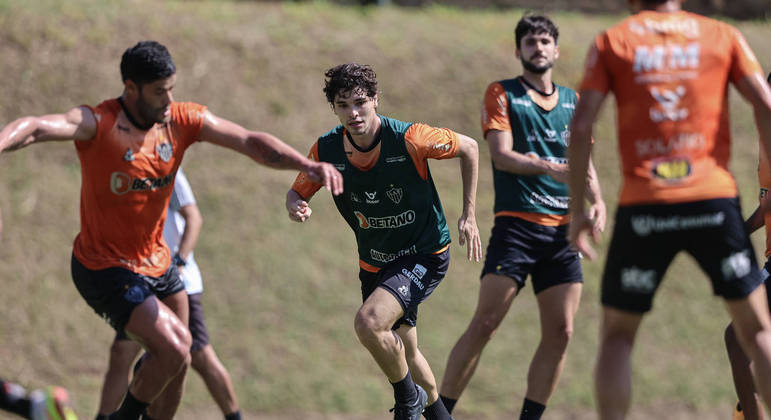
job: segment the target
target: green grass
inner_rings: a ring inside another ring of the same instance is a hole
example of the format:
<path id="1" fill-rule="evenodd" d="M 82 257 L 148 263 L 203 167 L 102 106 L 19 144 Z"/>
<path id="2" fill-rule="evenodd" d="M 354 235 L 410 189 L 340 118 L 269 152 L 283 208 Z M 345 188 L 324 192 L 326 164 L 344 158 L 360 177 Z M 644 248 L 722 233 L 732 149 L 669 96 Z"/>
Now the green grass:
<path id="1" fill-rule="evenodd" d="M 213 112 L 254 129 L 272 132 L 303 152 L 337 122 L 322 94 L 323 70 L 345 61 L 371 63 L 379 75 L 382 113 L 398 118 L 451 128 L 480 140 L 479 111 L 484 89 L 492 81 L 518 74 L 521 70 L 513 55 L 513 28 L 522 11 L 342 7 L 322 2 L 285 3 L 229 2 L 101 2 L 93 0 L 40 1 L 0 0 L 0 121 L 6 122 L 23 115 L 59 112 L 121 94 L 118 60 L 124 49 L 141 39 L 156 38 L 170 47 L 180 73 L 175 97 L 207 104 Z M 339 418 L 344 414 L 387 419 L 391 389 L 353 334 L 353 315 L 361 302 L 353 237 L 324 190 L 312 201 L 314 216 L 306 225 L 291 224 L 284 214 L 284 194 L 296 175 L 255 166 L 249 159 L 204 143 L 191 148 L 184 162 L 204 217 L 204 227 L 196 254 L 205 278 L 205 309 L 215 348 L 231 372 L 242 406 L 254 418 L 260 415 Z M 72 391 L 78 412 L 88 419 L 95 411 L 112 331 L 82 300 L 71 283 L 69 265 L 72 241 L 79 229 L 79 165 L 71 143 L 40 145 L 0 157 L 0 201 L 5 229 L 0 248 L 0 308 L 0 375 L 34 386 L 58 382 Z M 651 315 L 643 325 L 634 359 L 635 411 L 657 412 L 658 407 L 695 407 L 691 418 L 706 418 L 709 412 L 728 413 L 734 398 L 721 336 L 727 317 L 690 257 L 679 257 L 670 270 Z M 459 406 L 459 418 L 502 418 L 516 410 L 523 395 L 527 366 L 538 339 L 537 308 L 529 286 L 518 298 L 492 343 Z M 462 248 L 453 243 L 453 262 L 445 282 L 421 309 L 421 346 L 439 378 L 452 345 L 467 325 L 476 302 L 480 265 L 464 261 Z M 591 375 L 597 344 L 601 260 L 585 263 L 585 291 L 564 375 L 551 403 L 553 413 L 587 413 L 593 406 Z M 585 52 L 591 37 L 619 18 L 568 13 L 552 16 L 560 26 L 561 57 L 554 72 L 556 82 L 573 87 L 579 82 Z M 740 185 L 746 215 L 755 207 L 757 140 L 749 107 L 732 94 L 734 141 L 732 168 Z M 620 179 L 611 99 L 597 124 L 596 162 L 610 210 L 614 208 Z M 461 193 L 458 161 L 432 162 L 432 170 L 453 231 L 460 211 Z M 492 223 L 492 191 L 489 153 L 482 142 L 477 216 L 485 246 Z M 191 375 L 180 418 L 218 417 L 200 380 Z M 768 22 L 739 24 L 762 63 L 771 62 Z M 762 233 L 753 237 L 762 252 Z"/>

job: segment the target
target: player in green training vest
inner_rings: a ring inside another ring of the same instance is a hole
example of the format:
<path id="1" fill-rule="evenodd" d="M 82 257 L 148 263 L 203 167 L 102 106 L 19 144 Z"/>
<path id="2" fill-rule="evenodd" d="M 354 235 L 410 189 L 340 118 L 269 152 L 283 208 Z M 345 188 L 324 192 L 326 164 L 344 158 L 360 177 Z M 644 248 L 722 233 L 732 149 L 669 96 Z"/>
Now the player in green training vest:
<path id="1" fill-rule="evenodd" d="M 486 92 L 482 118 L 482 128 L 488 143 L 493 164 L 495 196 L 495 220 L 482 273 L 478 304 L 470 324 L 451 351 L 441 389 L 442 398 L 450 412 L 471 379 L 484 348 L 507 313 L 513 300 L 525 285 L 526 276 L 530 275 L 540 314 L 541 340 L 530 365 L 520 419 L 539 419 L 555 389 L 563 364 L 582 290 L 582 275 L 579 254 L 569 245 L 566 236 L 569 219 L 566 151 L 570 136 L 570 126 L 577 99 L 575 91 L 552 83 L 552 67 L 559 54 L 557 43 L 559 29 L 545 16 L 527 15 L 520 20 L 515 30 L 516 54 L 523 64 L 523 76 L 491 83 Z M 591 210 L 597 230 L 604 230 L 606 212 L 594 168 L 589 168 Z"/>
<path id="2" fill-rule="evenodd" d="M 345 193 L 333 198 L 340 213 L 355 233 L 359 256 L 361 288 L 364 303 L 356 314 L 355 329 L 360 342 L 371 354 L 393 386 L 396 403 L 393 411 L 395 420 L 418 420 L 422 412 L 430 420 L 447 420 L 451 418 L 438 395 L 435 378 L 417 343 L 417 308 L 433 291 L 444 277 L 449 264 L 450 233 L 428 165 L 427 159 L 460 158 L 463 187 L 463 211 L 458 223 L 460 245 L 466 245 L 469 260 L 481 260 L 481 244 L 475 218 L 475 202 L 478 171 L 478 148 L 475 140 L 447 129 L 441 129 L 418 123 L 407 123 L 377 114 L 378 99 L 376 75 L 370 66 L 344 63 L 327 71 L 324 92 L 341 124 L 320 138 L 312 147 L 310 156 L 313 160 L 332 163 L 343 176 Z M 303 222 L 312 214 L 308 202 L 321 185 L 300 174 L 287 195 L 286 206 L 291 220 Z"/>

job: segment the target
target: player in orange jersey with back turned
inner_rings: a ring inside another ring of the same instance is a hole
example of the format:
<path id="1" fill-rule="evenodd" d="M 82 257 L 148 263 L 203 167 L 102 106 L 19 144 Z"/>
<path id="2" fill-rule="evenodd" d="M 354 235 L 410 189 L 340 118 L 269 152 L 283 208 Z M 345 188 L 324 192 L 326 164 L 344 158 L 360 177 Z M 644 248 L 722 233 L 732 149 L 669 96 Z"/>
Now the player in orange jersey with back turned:
<path id="1" fill-rule="evenodd" d="M 731 156 L 727 96 L 729 81 L 753 105 L 763 145 L 771 151 L 771 94 L 758 63 L 742 35 L 730 25 L 681 10 L 682 0 L 628 1 L 635 14 L 598 36 L 589 50 L 569 147 L 571 204 L 569 238 L 585 256 L 596 256 L 586 237 L 593 227 L 584 208 L 585 176 L 590 154 L 592 127 L 605 96 L 612 91 L 616 97 L 618 121 L 618 141 L 624 180 L 602 283 L 603 318 L 595 381 L 598 411 L 602 420 L 625 418 L 631 400 L 631 371 L 630 358 L 635 336 L 644 314 L 651 309 L 653 297 L 674 255 L 683 250 L 691 254 L 711 280 L 714 293 L 724 298 L 742 347 L 754 363 L 758 391 L 767 403 L 771 402 L 771 317 L 751 242 L 743 224 L 736 185 L 726 166 Z"/>

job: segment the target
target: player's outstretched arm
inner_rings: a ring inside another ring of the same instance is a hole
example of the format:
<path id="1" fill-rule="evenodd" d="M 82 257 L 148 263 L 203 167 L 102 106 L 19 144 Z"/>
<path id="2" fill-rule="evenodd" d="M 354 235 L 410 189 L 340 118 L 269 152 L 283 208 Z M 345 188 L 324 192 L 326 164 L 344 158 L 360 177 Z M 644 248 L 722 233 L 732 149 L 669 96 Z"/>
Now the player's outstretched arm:
<path id="1" fill-rule="evenodd" d="M 87 107 L 76 107 L 65 113 L 40 116 L 29 116 L 20 118 L 10 123 L 0 130 L 0 152 L 13 151 L 38 142 L 61 140 L 91 140 L 96 133 L 97 125 L 94 115 Z"/>
<path id="2" fill-rule="evenodd" d="M 481 242 L 478 228 L 475 217 L 475 202 L 477 189 L 478 173 L 478 146 L 476 140 L 458 133 L 459 139 L 458 151 L 456 156 L 461 159 L 461 174 L 463 185 L 463 209 L 461 217 L 458 221 L 459 235 L 459 245 L 467 245 L 467 258 L 478 262 L 481 258 Z"/>
<path id="3" fill-rule="evenodd" d="M 343 182 L 342 177 L 336 169 L 329 163 L 312 161 L 276 137 L 268 133 L 248 130 L 235 123 L 215 116 L 207 111 L 199 139 L 232 149 L 249 157 L 261 164 L 278 169 L 294 169 L 304 172 L 312 181 L 322 184 L 336 196 L 343 192 Z"/>
<path id="4" fill-rule="evenodd" d="M 593 125 L 605 97 L 603 93 L 591 90 L 580 92 L 580 98 L 573 118 L 571 132 L 571 141 L 568 147 L 568 161 L 570 165 L 569 180 L 571 219 L 569 226 L 568 239 L 579 252 L 591 259 L 596 258 L 596 253 L 586 236 L 590 232 L 595 243 L 599 241 L 600 232 L 595 230 L 593 221 L 585 209 L 585 205 L 591 150 L 592 145 L 591 141 Z"/>
<path id="5" fill-rule="evenodd" d="M 96 132 L 97 126 L 96 120 L 91 111 L 84 107 L 77 107 L 63 114 L 54 114 L 42 116 L 29 116 L 20 118 L 8 124 L 0 130 L 0 153 L 17 150 L 32 144 L 39 142 L 61 140 L 89 140 L 93 138 Z M 0 216 L 0 239 L 2 236 L 2 220 Z"/>
<path id="6" fill-rule="evenodd" d="M 288 190 L 285 204 L 290 220 L 301 223 L 306 221 L 312 215 L 312 209 L 309 207 L 308 202 L 293 189 Z"/>

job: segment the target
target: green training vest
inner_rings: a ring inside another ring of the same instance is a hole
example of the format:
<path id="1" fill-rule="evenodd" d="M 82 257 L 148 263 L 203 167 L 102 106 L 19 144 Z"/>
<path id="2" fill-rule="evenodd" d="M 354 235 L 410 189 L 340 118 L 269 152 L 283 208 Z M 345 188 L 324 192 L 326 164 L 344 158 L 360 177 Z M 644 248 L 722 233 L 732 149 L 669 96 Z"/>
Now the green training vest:
<path id="1" fill-rule="evenodd" d="M 334 198 L 337 209 L 355 233 L 360 259 L 375 267 L 381 267 L 402 256 L 423 253 L 433 253 L 450 243 L 450 234 L 436 189 L 429 170 L 427 180 L 421 178 L 406 147 L 404 134 L 412 124 L 385 117 L 379 116 L 381 120 L 380 153 L 377 163 L 367 171 L 361 171 L 351 164 L 344 151 L 343 142 L 348 140 L 341 125 L 318 139 L 319 160 L 333 164 L 343 175 L 344 193 Z"/>
<path id="2" fill-rule="evenodd" d="M 567 163 L 567 147 L 570 137 L 570 125 L 578 97 L 573 90 L 555 84 L 559 97 L 559 101 L 555 108 L 550 111 L 546 111 L 532 101 L 519 80 L 516 78 L 499 81 L 506 93 L 509 117 L 513 138 L 513 150 L 519 153 L 562 164 Z M 569 193 L 567 185 L 556 181 L 547 175 L 520 175 L 497 169 L 493 161 L 495 197 L 494 212 L 509 211 L 562 215 L 568 212 Z"/>

